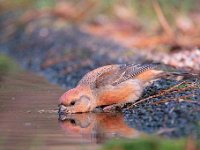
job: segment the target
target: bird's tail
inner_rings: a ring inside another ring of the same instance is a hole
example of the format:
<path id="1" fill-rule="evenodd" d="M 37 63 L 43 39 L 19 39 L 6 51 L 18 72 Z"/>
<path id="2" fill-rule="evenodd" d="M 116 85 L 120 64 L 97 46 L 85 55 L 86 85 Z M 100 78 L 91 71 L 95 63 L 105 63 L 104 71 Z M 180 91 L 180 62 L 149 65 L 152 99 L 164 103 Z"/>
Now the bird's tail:
<path id="1" fill-rule="evenodd" d="M 164 72 L 160 74 L 159 73 L 158 78 L 161 78 L 174 79 L 179 80 L 186 79 L 195 78 L 199 78 L 200 76 L 199 74 L 197 74 L 186 72 Z"/>

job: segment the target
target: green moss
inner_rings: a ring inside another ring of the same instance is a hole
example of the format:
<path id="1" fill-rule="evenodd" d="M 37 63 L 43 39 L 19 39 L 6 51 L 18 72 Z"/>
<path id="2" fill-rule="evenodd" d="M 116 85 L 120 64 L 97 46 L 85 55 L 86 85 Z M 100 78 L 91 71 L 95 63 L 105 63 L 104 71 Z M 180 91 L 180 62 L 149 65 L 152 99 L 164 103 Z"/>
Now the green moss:
<path id="1" fill-rule="evenodd" d="M 36 8 L 40 9 L 47 8 L 55 6 L 55 0 L 36 0 L 35 3 Z"/>
<path id="2" fill-rule="evenodd" d="M 5 55 L 0 55 L 0 76 L 5 75 L 9 73 L 12 73 L 17 71 L 18 69 L 19 71 L 19 68 L 17 64 L 10 58 Z"/>
<path id="3" fill-rule="evenodd" d="M 106 145 L 102 148 L 105 150 L 141 150 L 177 150 L 182 150 L 186 148 L 186 146 L 187 140 L 183 139 L 163 139 L 158 138 L 154 137 L 146 137 L 144 138 L 137 139 L 131 140 L 117 140 L 111 141 L 105 144 Z"/>

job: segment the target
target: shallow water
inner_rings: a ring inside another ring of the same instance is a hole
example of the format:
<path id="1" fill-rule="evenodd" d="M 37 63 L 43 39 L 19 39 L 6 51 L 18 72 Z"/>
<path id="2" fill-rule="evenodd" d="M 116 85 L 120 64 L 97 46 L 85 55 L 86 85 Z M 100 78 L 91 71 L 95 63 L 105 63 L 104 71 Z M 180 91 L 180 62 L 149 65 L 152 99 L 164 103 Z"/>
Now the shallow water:
<path id="1" fill-rule="evenodd" d="M 57 111 L 58 97 L 65 91 L 57 86 L 48 83 L 44 78 L 28 73 L 18 73 L 11 75 L 5 76 L 0 79 L 0 145 L 0 149 L 49 149 L 85 149 L 83 148 L 92 149 L 98 149 L 108 139 L 119 137 L 125 138 L 132 138 L 141 136 L 141 133 L 134 129 L 127 126 L 121 114 L 98 114 L 90 113 L 69 115 L 64 121 L 59 121 Z"/>

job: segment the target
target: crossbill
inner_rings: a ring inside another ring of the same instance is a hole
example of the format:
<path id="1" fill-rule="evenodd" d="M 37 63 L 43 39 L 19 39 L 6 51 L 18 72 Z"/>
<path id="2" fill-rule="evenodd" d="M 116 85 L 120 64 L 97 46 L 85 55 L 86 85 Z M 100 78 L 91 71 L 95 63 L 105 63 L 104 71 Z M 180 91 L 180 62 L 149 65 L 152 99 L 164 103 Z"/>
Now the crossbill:
<path id="1" fill-rule="evenodd" d="M 88 112 L 93 110 L 97 107 L 102 106 L 107 106 L 115 104 L 121 104 L 130 102 L 134 102 L 140 98 L 145 87 L 148 82 L 152 80 L 160 77 L 165 74 L 165 71 L 158 69 L 158 65 L 154 64 L 134 64 L 130 65 L 122 64 L 116 65 L 109 65 L 98 68 L 88 73 L 81 79 L 76 87 L 64 93 L 60 98 L 59 111 L 67 113 L 77 113 Z"/>

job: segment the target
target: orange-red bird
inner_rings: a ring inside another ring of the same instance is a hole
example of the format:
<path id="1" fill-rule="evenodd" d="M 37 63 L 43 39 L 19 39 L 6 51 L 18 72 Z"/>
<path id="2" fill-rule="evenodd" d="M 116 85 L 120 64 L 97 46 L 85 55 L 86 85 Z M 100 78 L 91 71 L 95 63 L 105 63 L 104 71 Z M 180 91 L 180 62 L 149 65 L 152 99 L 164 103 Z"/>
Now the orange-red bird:
<path id="1" fill-rule="evenodd" d="M 86 74 L 80 81 L 76 87 L 64 93 L 60 98 L 60 112 L 71 113 L 86 112 L 94 110 L 96 107 L 100 106 L 116 104 L 121 104 L 129 102 L 133 102 L 139 99 L 145 87 L 148 82 L 161 76 L 165 71 L 158 69 L 157 65 L 153 64 L 147 64 L 127 65 L 110 65 L 101 67 L 94 70 Z"/>

